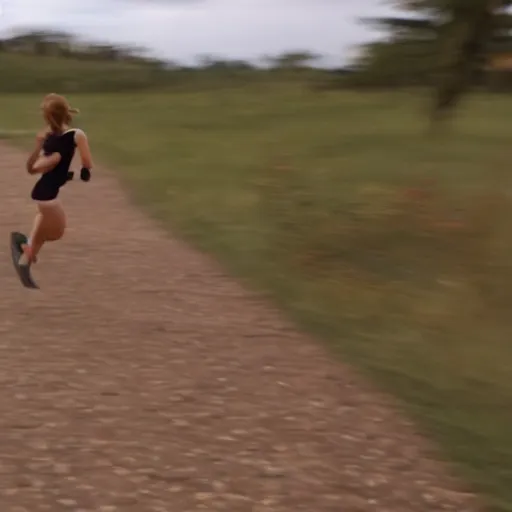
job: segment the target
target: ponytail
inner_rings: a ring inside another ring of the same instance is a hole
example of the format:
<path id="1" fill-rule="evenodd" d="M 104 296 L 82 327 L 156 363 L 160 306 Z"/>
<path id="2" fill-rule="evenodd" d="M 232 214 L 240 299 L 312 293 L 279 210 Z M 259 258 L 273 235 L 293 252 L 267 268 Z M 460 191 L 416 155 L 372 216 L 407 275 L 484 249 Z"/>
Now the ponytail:
<path id="1" fill-rule="evenodd" d="M 62 131 L 62 124 L 69 124 L 72 122 L 73 114 L 78 114 L 79 110 L 70 106 L 66 99 L 62 96 L 53 93 L 48 95 L 44 98 L 42 106 L 45 118 L 53 133 L 58 133 Z"/>

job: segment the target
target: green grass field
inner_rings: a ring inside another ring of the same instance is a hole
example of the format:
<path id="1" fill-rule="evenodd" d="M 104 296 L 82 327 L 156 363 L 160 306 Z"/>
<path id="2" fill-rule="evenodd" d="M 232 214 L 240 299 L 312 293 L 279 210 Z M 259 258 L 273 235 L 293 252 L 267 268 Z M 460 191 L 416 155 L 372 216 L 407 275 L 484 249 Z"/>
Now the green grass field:
<path id="1" fill-rule="evenodd" d="M 479 491 L 486 494 L 495 511 L 512 511 L 512 335 L 512 266 L 512 211 L 508 129 L 512 112 L 512 97 L 474 97 L 462 111 L 452 132 L 434 139 L 426 137 L 421 98 L 410 95 L 334 93 L 316 94 L 304 90 L 278 89 L 204 93 L 71 96 L 83 113 L 79 122 L 88 132 L 97 158 L 118 170 L 136 202 L 184 237 L 218 257 L 231 271 L 270 296 L 305 328 L 326 339 L 333 350 L 371 376 L 378 385 L 399 397 L 427 434 L 439 442 L 447 457 L 459 463 L 460 473 Z M 0 96 L 1 133 L 39 128 L 39 96 Z"/>

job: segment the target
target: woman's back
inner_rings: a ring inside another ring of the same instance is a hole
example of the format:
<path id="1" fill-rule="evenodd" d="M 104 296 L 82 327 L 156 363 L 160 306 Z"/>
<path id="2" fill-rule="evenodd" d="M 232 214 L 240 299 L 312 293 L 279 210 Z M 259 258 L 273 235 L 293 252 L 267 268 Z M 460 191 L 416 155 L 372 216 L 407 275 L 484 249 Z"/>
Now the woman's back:
<path id="1" fill-rule="evenodd" d="M 76 129 L 69 129 L 61 134 L 53 133 L 48 134 L 43 144 L 43 151 L 45 155 L 50 155 L 57 152 L 61 157 L 60 161 L 55 168 L 42 175 L 47 180 L 55 181 L 61 187 L 67 180 L 68 172 L 75 153 L 76 145 L 75 139 Z"/>

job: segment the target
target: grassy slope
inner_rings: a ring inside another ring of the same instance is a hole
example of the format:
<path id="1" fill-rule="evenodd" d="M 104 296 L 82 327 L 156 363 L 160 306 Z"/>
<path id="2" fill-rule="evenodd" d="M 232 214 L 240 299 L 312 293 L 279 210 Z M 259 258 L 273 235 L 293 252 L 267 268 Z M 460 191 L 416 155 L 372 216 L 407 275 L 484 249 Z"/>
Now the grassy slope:
<path id="1" fill-rule="evenodd" d="M 420 104 L 412 96 L 335 94 L 321 96 L 299 91 L 276 89 L 272 91 L 244 91 L 209 94 L 94 95 L 70 98 L 83 110 L 82 126 L 88 130 L 96 155 L 119 169 L 137 200 L 145 204 L 150 212 L 217 256 L 236 272 L 275 297 L 301 324 L 327 338 L 333 347 L 406 402 L 409 410 L 440 443 L 476 487 L 488 494 L 497 511 L 512 511 L 512 346 L 509 342 L 512 273 L 509 262 L 512 239 L 507 174 L 508 128 L 512 101 L 505 98 L 478 98 L 463 112 L 454 135 L 432 142 L 423 137 Z M 17 96 L 0 99 L 3 129 L 18 130 L 36 127 L 38 98 Z"/>

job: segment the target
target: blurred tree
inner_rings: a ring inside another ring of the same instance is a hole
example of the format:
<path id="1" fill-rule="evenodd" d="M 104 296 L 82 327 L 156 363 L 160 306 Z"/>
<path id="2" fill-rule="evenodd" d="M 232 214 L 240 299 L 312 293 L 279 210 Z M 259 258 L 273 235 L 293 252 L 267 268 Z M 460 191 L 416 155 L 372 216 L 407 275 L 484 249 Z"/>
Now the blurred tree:
<path id="1" fill-rule="evenodd" d="M 307 51 L 296 51 L 294 52 L 287 52 L 277 56 L 270 58 L 271 67 L 279 69 L 294 70 L 304 69 L 312 66 L 312 65 L 318 58 L 317 54 Z"/>
<path id="2" fill-rule="evenodd" d="M 365 58 L 373 64 L 376 73 L 379 65 L 389 73 L 393 57 L 402 58 L 401 71 L 410 75 L 417 71 L 431 78 L 434 86 L 434 97 L 430 116 L 434 122 L 443 119 L 454 110 L 473 83 L 476 75 L 484 67 L 490 52 L 499 51 L 500 45 L 510 46 L 512 39 L 512 18 L 507 9 L 512 4 L 512 0 L 390 0 L 391 4 L 404 12 L 406 16 L 363 20 L 387 31 L 390 36 L 386 44 L 368 46 Z"/>
<path id="3" fill-rule="evenodd" d="M 2 39 L 1 50 L 5 51 L 31 53 L 39 55 L 61 54 L 63 50 L 68 48 L 72 42 L 73 37 L 64 32 L 54 31 L 33 31 Z"/>
<path id="4" fill-rule="evenodd" d="M 200 55 L 197 59 L 199 67 L 206 70 L 223 72 L 221 71 L 247 71 L 255 68 L 248 62 L 243 60 L 233 59 L 225 59 L 218 57 L 210 55 Z"/>

